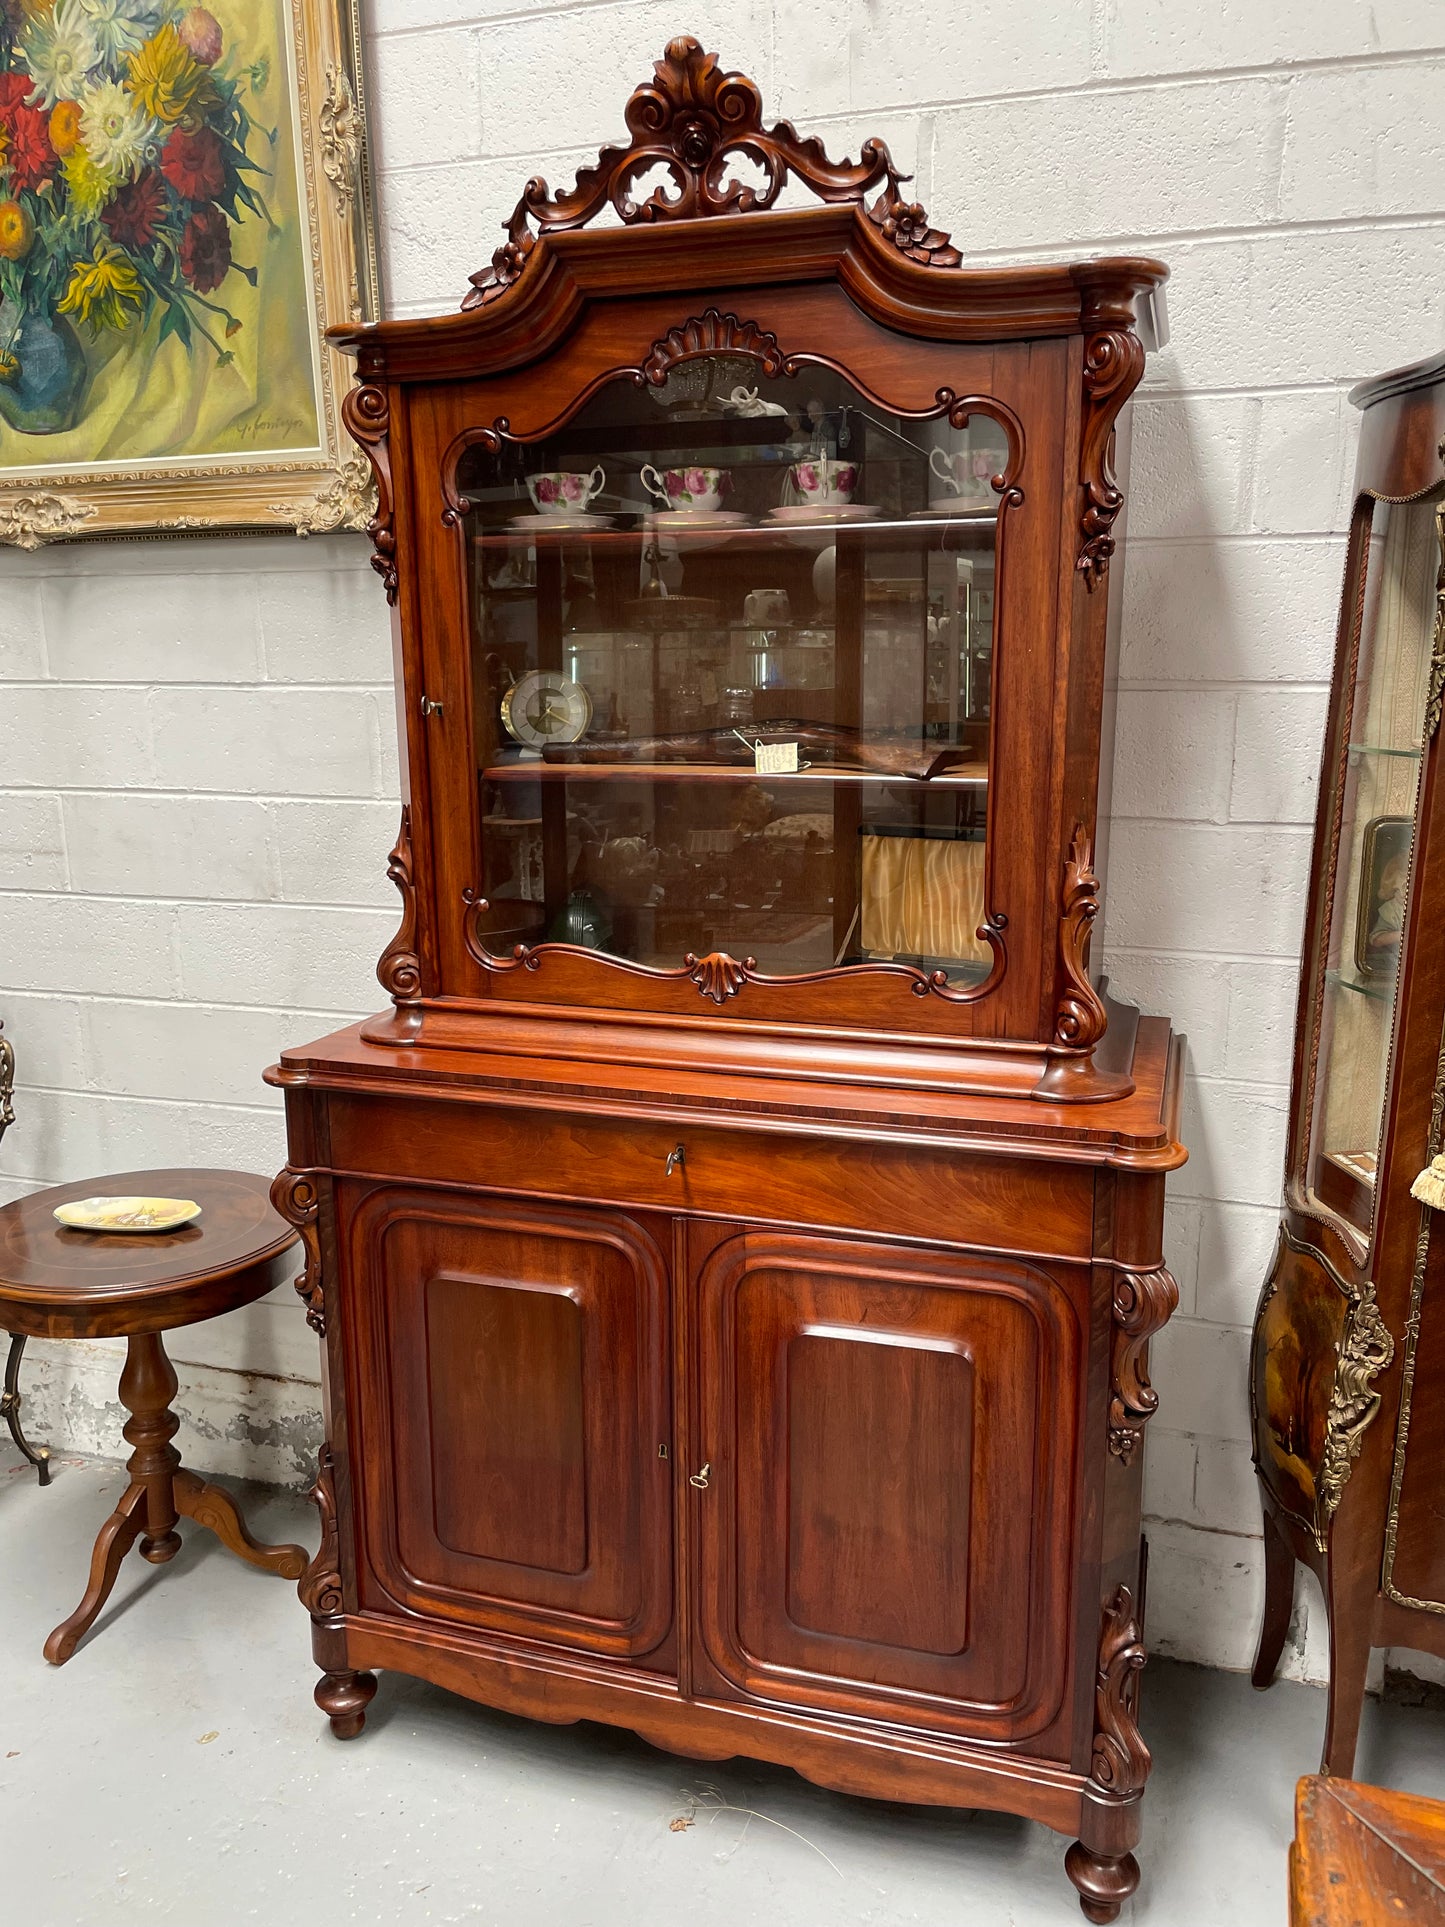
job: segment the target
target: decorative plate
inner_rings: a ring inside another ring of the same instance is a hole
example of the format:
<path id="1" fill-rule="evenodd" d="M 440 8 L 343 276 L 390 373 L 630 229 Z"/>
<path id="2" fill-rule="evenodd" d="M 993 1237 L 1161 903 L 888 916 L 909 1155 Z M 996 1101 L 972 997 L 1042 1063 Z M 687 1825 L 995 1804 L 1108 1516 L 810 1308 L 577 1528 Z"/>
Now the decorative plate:
<path id="1" fill-rule="evenodd" d="M 521 535 L 560 533 L 593 532 L 609 529 L 613 525 L 614 515 L 598 512 L 579 511 L 562 513 L 533 513 L 514 516 L 509 523 L 510 532 Z"/>
<path id="2" fill-rule="evenodd" d="M 873 520 L 883 515 L 883 509 L 877 505 L 854 503 L 850 504 L 798 504 L 781 506 L 770 511 L 769 520 L 780 524 L 807 523 L 826 527 L 836 523 Z"/>
<path id="3" fill-rule="evenodd" d="M 68 1228 L 107 1233 L 151 1233 L 167 1231 L 191 1222 L 201 1214 L 201 1207 L 194 1201 L 165 1198 L 126 1196 L 100 1196 L 71 1202 L 56 1208 L 53 1213 L 56 1220 Z"/>
<path id="4" fill-rule="evenodd" d="M 959 505 L 958 499 L 953 498 L 930 503 L 927 507 L 914 512 L 920 517 L 967 520 L 996 519 L 998 506 L 997 500 Z"/>
<path id="5" fill-rule="evenodd" d="M 751 517 L 744 512 L 723 510 L 663 510 L 649 513 L 649 520 L 659 531 L 673 534 L 735 528 L 749 525 Z"/>

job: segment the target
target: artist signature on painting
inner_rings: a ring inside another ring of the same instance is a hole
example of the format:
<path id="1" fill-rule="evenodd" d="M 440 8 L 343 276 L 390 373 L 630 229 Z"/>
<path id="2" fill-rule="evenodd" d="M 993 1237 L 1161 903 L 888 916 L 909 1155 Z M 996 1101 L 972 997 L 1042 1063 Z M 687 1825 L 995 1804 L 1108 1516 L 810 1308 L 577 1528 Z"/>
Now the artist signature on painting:
<path id="1" fill-rule="evenodd" d="M 298 417 L 261 418 L 242 425 L 236 431 L 238 439 L 254 441 L 275 436 L 300 432 L 304 426 Z"/>

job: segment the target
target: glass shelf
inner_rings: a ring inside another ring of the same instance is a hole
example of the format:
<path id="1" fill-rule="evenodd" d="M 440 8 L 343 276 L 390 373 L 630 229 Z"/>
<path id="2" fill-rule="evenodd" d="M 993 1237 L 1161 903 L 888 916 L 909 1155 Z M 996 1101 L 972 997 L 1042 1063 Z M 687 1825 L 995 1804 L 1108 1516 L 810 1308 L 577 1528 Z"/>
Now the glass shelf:
<path id="1" fill-rule="evenodd" d="M 1379 757 L 1411 761 L 1418 763 L 1423 756 L 1420 747 L 1396 747 L 1387 745 L 1350 742 L 1348 752 L 1352 758 Z"/>
<path id="2" fill-rule="evenodd" d="M 1332 986 L 1384 1004 L 1393 1001 L 1395 989 L 1394 975 L 1377 979 L 1364 979 L 1337 969 L 1326 971 L 1326 981 Z"/>

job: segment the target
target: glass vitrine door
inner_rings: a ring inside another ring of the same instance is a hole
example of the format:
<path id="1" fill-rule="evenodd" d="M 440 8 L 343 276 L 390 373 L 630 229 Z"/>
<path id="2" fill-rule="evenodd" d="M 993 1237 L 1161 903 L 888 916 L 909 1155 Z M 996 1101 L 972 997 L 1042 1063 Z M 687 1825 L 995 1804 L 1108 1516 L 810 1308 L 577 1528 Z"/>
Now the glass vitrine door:
<path id="1" fill-rule="evenodd" d="M 1317 1055 L 1305 1180 L 1313 1200 L 1366 1236 L 1372 1225 L 1383 1123 L 1395 1030 L 1401 946 L 1408 910 L 1429 685 L 1436 579 L 1442 555 L 1435 503 L 1374 504 L 1369 528 L 1348 744 L 1335 777 L 1339 828 L 1325 887 L 1333 891 L 1320 1001 Z"/>
<path id="2" fill-rule="evenodd" d="M 986 982 L 995 959 L 984 929 L 1000 514 L 1013 478 L 1007 413 L 910 417 L 889 413 L 827 368 L 769 380 L 750 358 L 715 355 L 677 364 L 661 387 L 611 381 L 547 441 L 470 447 L 458 467 L 472 596 L 472 674 L 482 880 L 473 938 L 492 956 L 555 941 L 661 969 L 718 950 L 779 976 L 880 962 L 911 964 L 965 995 Z"/>

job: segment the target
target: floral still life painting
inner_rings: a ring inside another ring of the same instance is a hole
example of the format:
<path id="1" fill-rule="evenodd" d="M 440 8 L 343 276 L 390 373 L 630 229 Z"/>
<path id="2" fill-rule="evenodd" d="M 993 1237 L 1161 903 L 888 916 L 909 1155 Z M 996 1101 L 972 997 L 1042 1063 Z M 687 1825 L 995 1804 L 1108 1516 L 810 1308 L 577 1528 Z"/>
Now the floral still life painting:
<path id="1" fill-rule="evenodd" d="M 337 430 L 338 371 L 323 338 L 326 323 L 365 317 L 376 305 L 353 0 L 0 0 L 0 536 L 30 546 L 49 536 L 147 527 L 296 526 L 302 531 L 364 522 L 365 485 Z"/>

